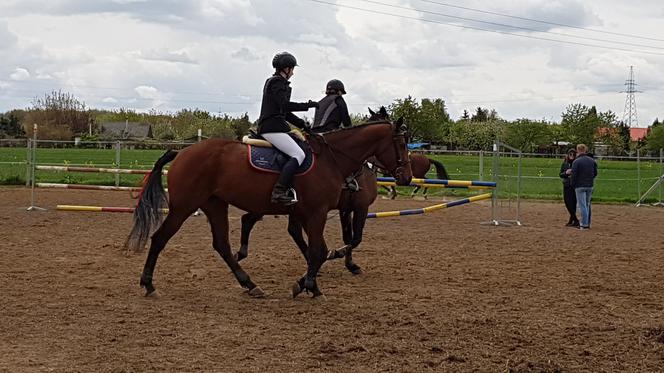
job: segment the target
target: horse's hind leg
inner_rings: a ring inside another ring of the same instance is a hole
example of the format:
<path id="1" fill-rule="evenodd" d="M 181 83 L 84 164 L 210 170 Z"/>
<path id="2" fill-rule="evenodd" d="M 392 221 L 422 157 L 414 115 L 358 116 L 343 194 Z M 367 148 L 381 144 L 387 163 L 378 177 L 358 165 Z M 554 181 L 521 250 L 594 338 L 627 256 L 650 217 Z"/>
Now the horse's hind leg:
<path id="1" fill-rule="evenodd" d="M 419 190 L 420 188 L 420 186 L 416 186 L 414 190 L 413 190 L 411 194 L 411 198 L 415 197 L 415 196 Z M 426 193 L 426 188 L 424 191 L 425 195 Z"/>
<path id="2" fill-rule="evenodd" d="M 190 213 L 188 210 L 184 212 L 171 210 L 159 228 L 156 230 L 151 239 L 151 243 L 148 255 L 140 280 L 140 286 L 146 289 L 146 296 L 156 295 L 154 286 L 152 282 L 153 274 L 159 254 L 163 249 L 167 243 L 180 228 L 184 221 L 189 217 Z"/>
<path id="3" fill-rule="evenodd" d="M 265 295 L 263 291 L 251 281 L 249 276 L 241 267 L 232 253 L 229 238 L 228 204 L 217 199 L 212 199 L 202 208 L 208 218 L 211 227 L 213 238 L 213 247 L 218 252 L 229 267 L 242 287 L 248 289 L 251 296 L 261 297 Z"/>
<path id="4" fill-rule="evenodd" d="M 353 213 L 353 222 L 352 226 L 353 232 L 353 236 L 350 247 L 346 250 L 345 257 L 345 265 L 348 270 L 353 274 L 357 275 L 362 273 L 361 267 L 354 262 L 352 257 L 352 253 L 354 249 L 358 247 L 362 241 L 363 235 L 363 231 L 366 221 L 368 213 L 368 209 L 356 209 Z"/>
<path id="5" fill-rule="evenodd" d="M 236 255 L 237 260 L 238 262 L 244 259 L 248 256 L 248 250 L 249 236 L 253 228 L 257 222 L 261 220 L 263 215 L 251 213 L 247 213 L 241 216 L 241 222 L 242 225 L 241 232 L 240 248 Z"/>

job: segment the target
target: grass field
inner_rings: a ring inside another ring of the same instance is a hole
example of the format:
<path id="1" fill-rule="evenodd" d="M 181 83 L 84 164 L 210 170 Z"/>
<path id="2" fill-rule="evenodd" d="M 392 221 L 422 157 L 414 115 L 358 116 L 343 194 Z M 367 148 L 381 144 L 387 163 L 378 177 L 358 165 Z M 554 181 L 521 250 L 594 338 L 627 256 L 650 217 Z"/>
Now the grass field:
<path id="1" fill-rule="evenodd" d="M 113 167 L 137 169 L 149 169 L 164 150 L 139 150 L 123 149 L 120 153 L 120 163 L 116 164 L 116 151 L 112 149 L 60 149 L 38 148 L 36 160 L 38 164 L 59 165 L 73 165 L 95 167 Z M 635 161 L 620 161 L 599 159 L 599 172 L 593 197 L 594 201 L 613 202 L 635 202 L 638 198 L 637 165 Z M 562 158 L 523 158 L 522 167 L 522 198 L 539 199 L 561 199 L 561 184 L 558 174 Z M 25 148 L 0 148 L 0 184 L 25 184 L 27 152 Z M 473 180 L 480 180 L 480 164 L 478 155 L 428 155 L 443 162 L 452 179 Z M 75 173 L 44 171 L 37 171 L 37 182 L 114 185 L 116 176 L 111 174 Z M 517 158 L 502 157 L 500 167 L 500 185 L 501 197 L 515 194 L 517 187 Z M 658 161 L 642 161 L 640 187 L 643 194 L 664 172 Z M 130 186 L 136 185 L 143 178 L 139 175 L 119 175 L 119 185 Z M 492 156 L 484 156 L 483 180 L 491 180 L 492 170 Z M 429 193 L 431 195 L 465 196 L 469 192 L 464 190 L 436 190 Z M 655 192 L 651 201 L 658 199 L 659 193 Z M 432 170 L 428 176 L 434 178 L 436 173 Z"/>

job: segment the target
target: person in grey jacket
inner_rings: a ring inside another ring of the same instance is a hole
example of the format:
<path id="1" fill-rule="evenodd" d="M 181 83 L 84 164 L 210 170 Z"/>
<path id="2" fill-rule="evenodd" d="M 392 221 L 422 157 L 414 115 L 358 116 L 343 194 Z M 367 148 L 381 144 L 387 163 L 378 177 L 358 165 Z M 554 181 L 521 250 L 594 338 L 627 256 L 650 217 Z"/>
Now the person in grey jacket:
<path id="1" fill-rule="evenodd" d="M 578 144 L 576 148 L 577 152 L 577 156 L 572 165 L 572 169 L 570 178 L 571 184 L 575 191 L 578 205 L 581 215 L 581 219 L 579 229 L 585 230 L 590 228 L 591 220 L 591 199 L 594 186 L 594 180 L 597 175 L 597 165 L 594 159 L 587 154 L 587 146 L 584 144 Z"/>

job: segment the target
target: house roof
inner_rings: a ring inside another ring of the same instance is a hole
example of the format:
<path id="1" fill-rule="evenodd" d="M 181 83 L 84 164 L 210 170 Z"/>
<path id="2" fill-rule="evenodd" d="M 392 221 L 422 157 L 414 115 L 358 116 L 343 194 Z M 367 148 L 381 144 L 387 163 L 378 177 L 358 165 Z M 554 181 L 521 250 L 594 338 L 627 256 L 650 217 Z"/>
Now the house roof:
<path id="1" fill-rule="evenodd" d="M 630 137 L 631 141 L 638 141 L 647 137 L 648 133 L 650 132 L 650 128 L 630 128 Z"/>
<path id="2" fill-rule="evenodd" d="M 101 123 L 102 137 L 111 138 L 118 138 L 122 139 L 133 138 L 148 138 L 152 137 L 152 131 L 150 123 L 126 122 L 104 122 L 106 123 Z"/>

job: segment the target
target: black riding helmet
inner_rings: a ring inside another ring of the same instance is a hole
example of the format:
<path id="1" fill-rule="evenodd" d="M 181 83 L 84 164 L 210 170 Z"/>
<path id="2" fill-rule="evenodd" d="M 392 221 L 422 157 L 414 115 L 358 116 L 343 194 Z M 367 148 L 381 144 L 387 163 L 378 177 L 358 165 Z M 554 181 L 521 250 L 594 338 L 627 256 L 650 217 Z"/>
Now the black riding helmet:
<path id="1" fill-rule="evenodd" d="M 345 88 L 343 82 L 337 79 L 332 79 L 327 83 L 326 87 L 326 91 L 333 91 L 331 90 L 342 92 L 340 93 L 346 94 Z"/>
<path id="2" fill-rule="evenodd" d="M 272 65 L 275 69 L 280 70 L 285 68 L 297 66 L 297 61 L 295 57 L 291 54 L 287 52 L 280 52 L 274 56 L 272 61 Z"/>

